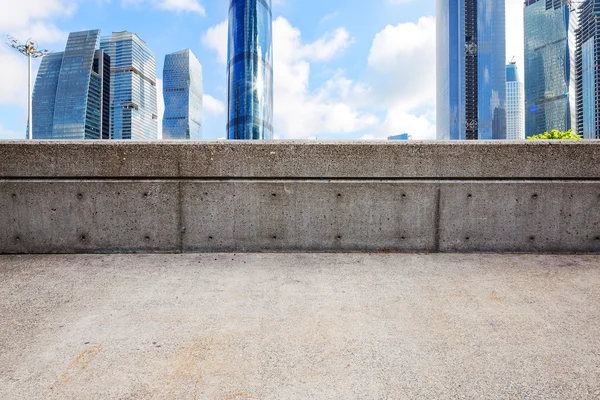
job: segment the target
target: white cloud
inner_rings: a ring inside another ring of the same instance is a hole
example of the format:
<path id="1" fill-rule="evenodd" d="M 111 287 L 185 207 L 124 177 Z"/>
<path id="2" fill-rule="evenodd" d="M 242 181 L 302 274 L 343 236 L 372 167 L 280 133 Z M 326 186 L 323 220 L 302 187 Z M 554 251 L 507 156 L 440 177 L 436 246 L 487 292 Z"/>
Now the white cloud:
<path id="1" fill-rule="evenodd" d="M 190 12 L 197 13 L 203 16 L 207 15 L 204 7 L 196 0 L 122 0 L 121 3 L 123 6 L 134 5 L 144 5 L 145 3 L 149 3 L 155 7 L 162 10 L 172 11 L 179 12 Z M 102 0 L 106 1 L 110 2 L 110 0 Z"/>
<path id="2" fill-rule="evenodd" d="M 220 115 L 225 113 L 225 104 L 221 101 L 208 94 L 203 94 L 203 110 L 206 114 L 215 115 Z"/>
<path id="3" fill-rule="evenodd" d="M 385 120 L 369 138 L 382 138 L 401 133 L 409 133 L 415 139 L 435 139 L 436 53 L 435 17 L 422 17 L 416 23 L 410 22 L 386 27 L 376 35 L 373 41 L 368 60 L 369 72 L 369 80 L 371 88 L 369 101 L 385 108 L 387 115 Z"/>
<path id="4" fill-rule="evenodd" d="M 202 36 L 202 41 L 205 46 L 217 53 L 218 57 L 218 61 L 223 64 L 227 64 L 227 53 L 228 45 L 227 41 L 228 29 L 228 22 L 229 21 L 225 20 L 220 23 L 208 29 L 206 33 Z"/>
<path id="5" fill-rule="evenodd" d="M 0 26 L 4 33 L 12 36 L 19 40 L 24 41 L 30 38 L 38 40 L 39 47 L 53 49 L 54 44 L 59 48 L 63 48 L 68 33 L 62 31 L 52 24 L 48 19 L 71 16 L 75 11 L 78 3 L 73 0 L 29 0 L 24 2 L 11 2 L 4 5 L 0 18 Z M 23 108 L 27 108 L 27 63 L 26 58 L 7 46 L 0 45 L 0 95 L 0 104 L 19 106 Z M 32 80 L 35 81 L 39 59 L 33 62 Z"/>
<path id="6" fill-rule="evenodd" d="M 506 55 L 509 62 L 514 56 L 520 71 L 521 79 L 523 79 L 524 71 L 524 49 L 523 0 L 506 0 Z"/>
<path id="7" fill-rule="evenodd" d="M 282 16 L 273 21 L 274 71 L 274 118 L 275 136 L 282 138 L 305 138 L 327 133 L 350 133 L 375 125 L 378 121 L 374 115 L 360 111 L 353 103 L 352 99 L 357 93 L 366 90 L 363 86 L 345 78 L 342 71 L 337 71 L 323 86 L 310 90 L 310 76 L 311 62 L 320 63 L 325 62 L 337 56 L 353 42 L 345 28 L 340 28 L 311 43 L 302 43 L 300 30 L 294 27 Z M 215 52 L 220 63 L 226 64 L 228 22 L 224 21 L 210 28 L 202 37 L 203 44 Z M 212 98 L 205 96 L 205 109 L 225 110 L 225 104 L 215 104 Z"/>

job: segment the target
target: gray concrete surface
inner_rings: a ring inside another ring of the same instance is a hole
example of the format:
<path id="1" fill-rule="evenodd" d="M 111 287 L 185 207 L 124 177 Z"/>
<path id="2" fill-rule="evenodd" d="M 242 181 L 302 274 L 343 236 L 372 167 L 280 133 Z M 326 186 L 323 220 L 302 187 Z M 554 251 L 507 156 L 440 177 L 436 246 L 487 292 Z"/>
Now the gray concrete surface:
<path id="1" fill-rule="evenodd" d="M 495 252 L 600 253 L 600 141 L 562 142 L 393 143 L 385 142 L 191 142 L 187 143 L 21 141 L 0 143 L 0 253 L 220 252 L 279 252 Z"/>
<path id="2" fill-rule="evenodd" d="M 190 255 L 26 255 L 0 256 L 0 399 L 8 399 L 480 399 L 600 399 L 600 256 L 389 254 L 216 254 Z"/>
<path id="3" fill-rule="evenodd" d="M 580 141 L 498 141 L 408 142 L 386 141 L 375 142 L 271 141 L 216 141 L 142 142 L 134 141 L 0 141 L 0 178 L 30 178 L 67 177 L 90 178 L 268 178 L 341 178 L 480 179 L 500 179 L 504 178 L 543 179 L 596 179 L 600 178 L 600 140 Z"/>

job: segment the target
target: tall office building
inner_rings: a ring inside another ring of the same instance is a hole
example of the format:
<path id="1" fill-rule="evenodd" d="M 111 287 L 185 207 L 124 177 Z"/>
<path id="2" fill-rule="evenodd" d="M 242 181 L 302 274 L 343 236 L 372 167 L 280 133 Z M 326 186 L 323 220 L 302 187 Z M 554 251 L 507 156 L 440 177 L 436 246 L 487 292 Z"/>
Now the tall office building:
<path id="1" fill-rule="evenodd" d="M 505 0 L 437 0 L 437 139 L 442 140 L 506 139 L 506 86 L 505 13 Z"/>
<path id="2" fill-rule="evenodd" d="M 527 137 L 553 130 L 565 131 L 571 129 L 576 130 L 575 115 L 575 77 L 573 73 L 575 65 L 573 42 L 574 29 L 576 25 L 576 14 L 571 12 L 571 7 L 565 0 L 526 0 L 524 12 L 525 64 L 525 132 Z"/>
<path id="3" fill-rule="evenodd" d="M 70 33 L 64 52 L 51 54 L 43 59 L 36 80 L 33 98 L 33 139 L 67 139 L 76 140 L 108 138 L 109 126 L 108 113 L 110 77 L 105 71 L 109 61 L 106 54 L 96 49 L 100 32 L 99 30 Z"/>
<path id="4" fill-rule="evenodd" d="M 229 139 L 273 139 L 273 79 L 272 36 L 272 21 L 271 0 L 230 0 L 229 16 L 228 57 L 227 75 L 228 85 L 228 116 L 227 131 Z"/>
<path id="5" fill-rule="evenodd" d="M 517 66 L 515 62 L 511 62 L 506 66 L 507 84 L 506 82 L 507 104 L 507 139 L 512 140 L 521 140 L 525 139 L 524 130 L 524 96 L 523 83 L 519 81 L 519 76 Z"/>
<path id="6" fill-rule="evenodd" d="M 203 94 L 202 81 L 202 66 L 190 49 L 180 51 L 166 55 L 163 72 L 163 91 L 165 107 L 163 119 L 163 139 L 194 139 L 198 140 L 202 138 L 202 98 Z"/>
<path id="7" fill-rule="evenodd" d="M 579 27 L 577 31 L 576 73 L 577 81 L 576 85 L 577 125 L 577 131 L 584 139 L 600 139 L 600 70 L 599 66 L 600 52 L 600 0 L 587 0 L 582 3 L 579 10 Z"/>
<path id="8" fill-rule="evenodd" d="M 157 139 L 158 129 L 158 122 L 156 76 L 156 66 L 154 53 L 147 46 L 135 33 L 125 32 L 115 32 L 110 36 L 101 38 L 100 48 L 110 56 L 111 68 L 111 103 L 110 108 L 111 130 L 111 138 L 119 140 L 152 140 Z"/>

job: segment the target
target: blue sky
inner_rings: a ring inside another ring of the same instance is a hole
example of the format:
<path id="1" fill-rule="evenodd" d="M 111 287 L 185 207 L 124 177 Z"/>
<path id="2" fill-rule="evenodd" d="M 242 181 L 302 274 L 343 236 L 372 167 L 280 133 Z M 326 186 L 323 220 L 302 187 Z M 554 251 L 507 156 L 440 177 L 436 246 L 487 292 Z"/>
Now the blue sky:
<path id="1" fill-rule="evenodd" d="M 416 139 L 432 139 L 435 135 L 435 0 L 274 0 L 274 59 L 275 133 L 277 138 L 360 139 L 381 139 L 393 134 L 408 132 Z M 57 51 L 63 51 L 68 32 L 100 28 L 103 36 L 115 31 L 128 30 L 137 33 L 156 54 L 159 83 L 165 54 L 186 48 L 193 50 L 203 66 L 204 94 L 204 139 L 216 139 L 225 136 L 225 69 L 227 0 L 21 0 L 4 6 L 0 21 L 0 32 L 24 39 L 34 37 L 41 45 Z M 6 46 L 0 46 L 0 138 L 23 138 L 26 120 L 26 60 Z M 508 0 L 508 51 L 521 61 L 522 1 Z"/>

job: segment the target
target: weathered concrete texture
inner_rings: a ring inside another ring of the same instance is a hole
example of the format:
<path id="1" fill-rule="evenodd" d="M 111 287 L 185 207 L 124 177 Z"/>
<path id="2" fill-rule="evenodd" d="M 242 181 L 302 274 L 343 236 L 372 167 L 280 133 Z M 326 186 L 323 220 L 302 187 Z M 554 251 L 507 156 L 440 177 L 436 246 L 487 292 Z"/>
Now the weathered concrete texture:
<path id="1" fill-rule="evenodd" d="M 0 180 L 0 253 L 159 252 L 229 251 L 396 252 L 555 252 L 559 253 L 600 252 L 600 181 L 458 181 L 324 180 L 320 181 L 184 180 L 100 181 L 84 180 L 64 181 Z"/>
<path id="2" fill-rule="evenodd" d="M 0 256 L 0 398 L 5 399 L 341 399 L 600 399 L 600 263 L 599 256 L 469 255 L 308 255 L 206 254 L 196 255 Z"/>
<path id="3" fill-rule="evenodd" d="M 88 181 L 5 181 L 0 184 L 0 252 L 39 253 L 77 253 L 93 251 L 115 252 L 136 251 L 178 251 L 181 247 L 179 212 L 178 183 L 174 182 Z"/>
<path id="4" fill-rule="evenodd" d="M 600 141 L 559 142 L 512 142 L 506 141 L 484 142 L 300 142 L 296 141 L 262 142 L 126 142 L 104 141 L 74 142 L 54 141 L 2 141 L 0 145 L 0 178 L 30 177 L 147 178 L 185 177 L 190 178 L 456 178 L 481 178 L 486 179 L 509 178 L 600 178 Z"/>

